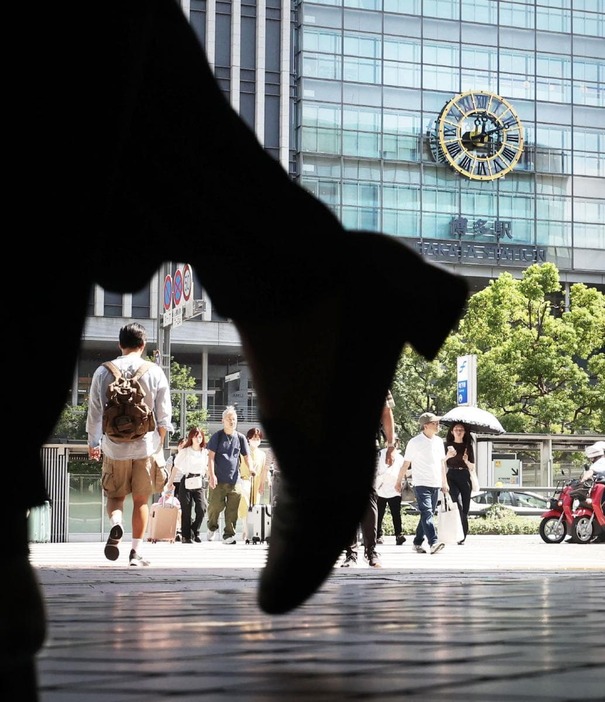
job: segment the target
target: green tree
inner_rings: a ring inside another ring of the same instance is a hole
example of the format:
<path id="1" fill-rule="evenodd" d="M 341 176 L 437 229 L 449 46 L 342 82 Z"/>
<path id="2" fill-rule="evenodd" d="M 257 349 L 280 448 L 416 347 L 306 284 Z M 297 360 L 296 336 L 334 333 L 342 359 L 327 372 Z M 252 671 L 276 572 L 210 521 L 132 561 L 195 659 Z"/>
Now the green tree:
<path id="1" fill-rule="evenodd" d="M 520 280 L 505 271 L 484 289 L 470 297 L 467 310 L 456 331 L 448 337 L 435 361 L 427 362 L 406 346 L 402 354 L 394 381 L 394 392 L 397 405 L 395 416 L 403 437 L 407 438 L 411 421 L 426 409 L 441 414 L 456 405 L 456 358 L 470 353 L 477 355 L 477 405 L 496 414 L 508 432 L 549 433 L 605 432 L 605 395 L 602 390 L 605 373 L 605 295 L 582 284 L 571 285 L 567 309 L 563 305 L 562 288 L 556 266 L 548 263 L 528 267 Z"/>
<path id="2" fill-rule="evenodd" d="M 86 418 L 88 406 L 87 400 L 83 404 L 75 406 L 70 404 L 66 404 L 52 433 L 49 439 L 52 442 L 69 440 L 86 442 L 87 438 L 86 429 Z"/>
<path id="3" fill-rule="evenodd" d="M 207 436 L 208 432 L 207 420 L 208 416 L 208 411 L 200 407 L 200 396 L 193 391 L 196 381 L 189 366 L 181 365 L 172 358 L 170 369 L 170 381 L 173 412 L 172 417 L 175 432 L 171 435 L 171 439 L 178 441 L 182 436 L 186 436 L 188 429 L 195 426 L 201 427 Z M 186 426 L 181 428 L 183 401 L 185 405 L 185 418 Z M 182 392 L 189 390 L 193 392 Z"/>

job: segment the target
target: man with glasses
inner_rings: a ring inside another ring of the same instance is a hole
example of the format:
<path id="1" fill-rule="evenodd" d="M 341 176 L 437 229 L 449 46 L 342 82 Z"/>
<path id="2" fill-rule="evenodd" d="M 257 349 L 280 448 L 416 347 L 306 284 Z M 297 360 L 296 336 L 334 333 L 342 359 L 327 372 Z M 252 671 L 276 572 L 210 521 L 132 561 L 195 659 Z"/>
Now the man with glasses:
<path id="1" fill-rule="evenodd" d="M 440 417 L 428 411 L 419 417 L 421 432 L 407 442 L 404 455 L 404 460 L 394 488 L 400 492 L 403 478 L 411 465 L 415 493 L 420 516 L 413 543 L 414 550 L 418 553 L 427 553 L 422 542 L 427 539 L 431 555 L 439 552 L 445 547 L 444 543 L 439 541 L 434 522 L 434 515 L 437 505 L 439 490 L 450 492 L 446 475 L 446 460 L 455 455 L 455 448 L 449 447 L 446 455 L 443 441 L 438 435 L 440 428 Z"/>

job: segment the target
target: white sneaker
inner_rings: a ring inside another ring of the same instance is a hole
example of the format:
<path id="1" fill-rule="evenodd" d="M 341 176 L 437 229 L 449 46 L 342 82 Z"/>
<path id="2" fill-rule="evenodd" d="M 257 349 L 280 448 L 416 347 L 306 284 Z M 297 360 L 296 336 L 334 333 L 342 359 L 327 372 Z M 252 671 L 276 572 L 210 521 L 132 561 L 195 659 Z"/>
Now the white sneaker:
<path id="1" fill-rule="evenodd" d="M 119 545 L 124 533 L 123 527 L 119 522 L 111 527 L 104 551 L 105 557 L 110 560 L 114 561 L 118 559 L 119 555 Z"/>
<path id="2" fill-rule="evenodd" d="M 207 533 L 206 537 L 207 541 L 214 541 L 217 535 L 217 531 L 212 531 L 208 530 Z"/>
<path id="3" fill-rule="evenodd" d="M 440 551 L 444 549 L 445 545 L 445 544 L 441 542 L 436 542 L 438 543 L 433 544 L 430 549 L 430 553 L 433 554 L 439 553 Z"/>
<path id="4" fill-rule="evenodd" d="M 133 548 L 129 555 L 129 566 L 134 567 L 146 567 L 150 565 L 150 561 L 143 559 Z"/>
<path id="5" fill-rule="evenodd" d="M 236 539 L 235 536 L 230 536 L 232 537 L 227 537 L 222 540 L 222 542 L 223 544 L 228 545 L 234 544 L 236 543 Z"/>

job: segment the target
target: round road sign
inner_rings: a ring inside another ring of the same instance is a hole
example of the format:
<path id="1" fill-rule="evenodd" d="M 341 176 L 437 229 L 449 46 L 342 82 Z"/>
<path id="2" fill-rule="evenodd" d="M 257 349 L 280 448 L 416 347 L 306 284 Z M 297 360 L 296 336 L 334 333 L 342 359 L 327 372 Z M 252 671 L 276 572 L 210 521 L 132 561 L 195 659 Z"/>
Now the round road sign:
<path id="1" fill-rule="evenodd" d="M 191 296 L 193 287 L 192 272 L 191 268 L 189 264 L 185 264 L 183 268 L 183 296 L 185 301 L 189 301 Z"/>
<path id="2" fill-rule="evenodd" d="M 167 311 L 171 309 L 172 303 L 172 278 L 170 275 L 166 275 L 164 281 L 163 296 L 163 300 L 164 310 Z"/>
<path id="3" fill-rule="evenodd" d="M 182 271 L 179 267 L 175 272 L 173 282 L 173 291 L 174 303 L 175 307 L 179 307 L 182 301 L 183 297 L 183 275 Z"/>

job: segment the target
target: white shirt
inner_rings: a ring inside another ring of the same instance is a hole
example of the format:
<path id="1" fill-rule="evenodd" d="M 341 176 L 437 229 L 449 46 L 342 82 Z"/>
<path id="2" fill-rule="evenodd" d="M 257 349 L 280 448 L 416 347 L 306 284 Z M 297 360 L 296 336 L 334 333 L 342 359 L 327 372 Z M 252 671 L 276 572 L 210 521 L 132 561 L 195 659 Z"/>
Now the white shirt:
<path id="1" fill-rule="evenodd" d="M 437 487 L 442 487 L 442 462 L 446 456 L 443 440 L 437 433 L 430 439 L 422 432 L 408 441 L 403 458 L 411 463 L 412 479 L 414 486 Z"/>
<path id="2" fill-rule="evenodd" d="M 600 458 L 593 463 L 586 469 L 584 471 L 581 479 L 585 480 L 591 477 L 595 477 L 598 475 L 605 475 L 605 456 L 601 456 Z"/>
<path id="3" fill-rule="evenodd" d="M 88 446 L 95 447 L 101 445 L 101 450 L 108 458 L 116 460 L 139 459 L 157 454 L 162 448 L 162 442 L 157 428 L 163 427 L 169 432 L 173 431 L 171 416 L 172 408 L 168 380 L 162 368 L 156 364 L 151 364 L 150 368 L 140 379 L 140 385 L 146 393 L 145 402 L 154 412 L 156 429 L 137 440 L 126 442 L 114 442 L 102 433 L 102 420 L 103 410 L 107 397 L 107 389 L 114 377 L 112 373 L 102 365 L 96 369 L 91 382 L 86 428 L 88 435 Z M 122 373 L 133 374 L 144 361 L 139 354 L 132 353 L 112 360 Z"/>
<path id="4" fill-rule="evenodd" d="M 207 474 L 208 458 L 208 451 L 205 447 L 197 451 L 190 446 L 179 450 L 174 459 L 174 464 L 182 477 L 192 474 L 198 474 L 205 478 Z"/>
<path id="5" fill-rule="evenodd" d="M 382 449 L 379 453 L 379 458 L 376 472 L 375 487 L 378 496 L 386 499 L 400 495 L 400 492 L 395 490 L 395 484 L 397 480 L 400 468 L 403 464 L 404 459 L 399 451 L 393 451 L 393 462 L 391 466 L 387 466 L 386 461 L 386 457 L 387 449 Z"/>

